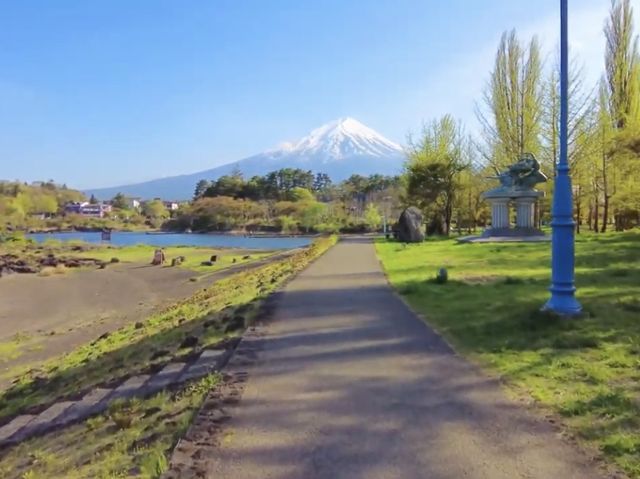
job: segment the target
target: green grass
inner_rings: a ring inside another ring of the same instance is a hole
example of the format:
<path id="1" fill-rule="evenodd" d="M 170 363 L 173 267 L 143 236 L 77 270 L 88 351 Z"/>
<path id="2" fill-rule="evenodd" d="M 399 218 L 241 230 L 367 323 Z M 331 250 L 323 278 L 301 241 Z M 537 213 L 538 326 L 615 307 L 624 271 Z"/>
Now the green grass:
<path id="1" fill-rule="evenodd" d="M 235 251 L 231 249 L 219 249 L 200 247 L 184 247 L 178 246 L 165 248 L 165 255 L 167 262 L 164 267 L 170 267 L 171 260 L 180 256 L 184 256 L 185 260 L 180 267 L 203 273 L 217 271 L 233 265 L 257 260 L 273 254 L 273 252 L 257 251 L 258 252 Z M 93 258 L 108 262 L 114 257 L 125 263 L 151 263 L 156 247 L 145 245 L 135 245 L 123 247 L 101 246 L 78 254 L 78 256 Z M 212 266 L 202 266 L 201 263 L 209 260 L 212 255 L 218 255 L 218 261 Z M 249 259 L 242 259 L 249 254 Z"/>
<path id="2" fill-rule="evenodd" d="M 40 343 L 41 342 L 39 338 L 34 338 L 32 335 L 23 333 L 17 333 L 8 340 L 0 342 L 0 366 L 2 366 L 4 362 L 10 361 L 19 357 L 27 350 L 36 350 L 42 347 Z"/>
<path id="3" fill-rule="evenodd" d="M 63 356 L 49 361 L 21 376 L 17 383 L 0 395 L 0 418 L 7 418 L 19 413 L 39 411 L 56 401 L 77 397 L 97 386 L 110 386 L 136 374 L 155 372 L 171 361 L 180 360 L 198 352 L 201 348 L 210 346 L 237 335 L 251 322 L 261 301 L 286 280 L 326 250 L 335 242 L 335 238 L 321 238 L 307 248 L 285 259 L 245 272 L 235 274 L 199 291 L 188 299 L 178 302 L 164 310 L 102 337 Z M 197 336 L 198 344 L 191 348 L 180 347 L 186 336 Z"/>
<path id="4" fill-rule="evenodd" d="M 117 247 L 109 245 L 99 245 L 76 241 L 65 242 L 54 239 L 48 239 L 40 244 L 30 241 L 0 242 L 0 254 L 14 254 L 18 256 L 29 264 L 36 265 L 38 259 L 50 253 L 62 258 L 77 257 L 97 259 L 109 263 L 113 257 L 124 263 L 151 263 L 154 252 L 157 248 L 149 245 L 136 245 L 121 247 Z M 256 261 L 277 253 L 272 251 L 254 251 L 219 248 L 177 246 L 164 248 L 167 261 L 164 267 L 170 267 L 172 259 L 182 256 L 186 259 L 179 267 L 202 273 L 212 273 L 232 266 Z M 69 272 L 65 268 L 45 268 L 40 275 L 47 276 Z M 202 262 L 209 261 L 212 255 L 217 255 L 218 259 L 213 266 L 202 266 Z"/>
<path id="5" fill-rule="evenodd" d="M 112 405 L 108 412 L 62 430 L 29 440 L 7 451 L 0 459 L 0 477 L 8 479 L 36 478 L 41 479 L 54 478 L 77 479 L 92 478 L 99 479 L 132 477 L 157 478 L 167 470 L 170 453 L 177 441 L 185 432 L 209 390 L 219 383 L 220 375 L 211 375 L 175 391 L 165 391 L 145 400 L 133 400 Z"/>
<path id="6" fill-rule="evenodd" d="M 0 364 L 17 358 L 21 356 L 22 352 L 22 346 L 21 342 L 12 340 L 10 341 L 0 342 Z"/>
<path id="7" fill-rule="evenodd" d="M 623 468 L 632 477 L 640 477 L 640 232 L 600 235 L 578 235 L 576 247 L 576 278 L 579 298 L 585 310 L 583 317 L 572 320 L 562 320 L 538 310 L 548 300 L 550 244 L 458 244 L 452 240 L 432 240 L 421 244 L 405 246 L 394 242 L 378 241 L 377 250 L 391 282 L 415 309 L 419 312 L 461 352 L 470 356 L 506 379 L 514 392 L 530 396 L 543 406 L 562 416 L 566 426 L 584 441 L 599 448 L 605 456 Z M 448 268 L 449 281 L 439 285 L 434 279 L 440 267 Z"/>

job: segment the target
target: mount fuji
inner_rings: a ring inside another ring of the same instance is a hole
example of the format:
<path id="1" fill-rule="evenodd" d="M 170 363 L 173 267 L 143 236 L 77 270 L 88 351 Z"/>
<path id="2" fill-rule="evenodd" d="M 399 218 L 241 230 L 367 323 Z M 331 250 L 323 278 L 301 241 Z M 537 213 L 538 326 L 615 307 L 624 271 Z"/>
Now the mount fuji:
<path id="1" fill-rule="evenodd" d="M 395 175 L 400 174 L 405 156 L 401 147 L 353 118 L 342 118 L 315 129 L 308 135 L 296 142 L 283 144 L 275 149 L 211 169 L 191 174 L 158 179 L 140 183 L 99 189 L 87 190 L 86 194 L 92 194 L 101 199 L 111 198 L 120 192 L 128 196 L 147 198 L 160 197 L 164 199 L 183 200 L 191 198 L 196 184 L 200 179 L 213 180 L 238 170 L 247 178 L 257 175 L 263 175 L 282 168 L 299 168 L 328 174 L 334 182 L 344 180 L 353 174 L 368 175 L 374 174 Z"/>

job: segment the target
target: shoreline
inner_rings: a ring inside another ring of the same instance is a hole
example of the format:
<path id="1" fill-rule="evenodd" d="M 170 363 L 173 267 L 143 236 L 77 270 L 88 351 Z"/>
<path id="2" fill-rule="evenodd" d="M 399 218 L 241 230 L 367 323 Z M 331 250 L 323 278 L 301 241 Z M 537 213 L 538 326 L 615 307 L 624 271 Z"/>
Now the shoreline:
<path id="1" fill-rule="evenodd" d="M 132 233 L 150 235 L 179 235 L 183 234 L 229 236 L 253 238 L 316 238 L 324 235 L 320 233 L 310 233 L 296 234 L 271 232 L 259 233 L 249 233 L 241 231 L 210 231 L 182 232 L 159 230 L 142 230 L 120 229 L 111 229 L 110 233 Z M 83 228 L 79 229 L 43 229 L 23 231 L 24 235 L 43 234 L 62 234 L 85 233 L 100 233 L 105 229 L 101 228 Z"/>

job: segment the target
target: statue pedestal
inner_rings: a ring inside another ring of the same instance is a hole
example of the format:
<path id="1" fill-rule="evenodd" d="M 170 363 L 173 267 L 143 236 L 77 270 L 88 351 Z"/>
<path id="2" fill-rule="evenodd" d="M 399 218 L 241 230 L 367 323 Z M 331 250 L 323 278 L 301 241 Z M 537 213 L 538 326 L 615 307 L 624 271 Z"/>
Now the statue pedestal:
<path id="1" fill-rule="evenodd" d="M 510 200 L 507 198 L 497 198 L 493 199 L 487 199 L 491 205 L 492 219 L 492 228 L 509 228 L 510 224 L 510 219 L 509 204 Z"/>
<path id="2" fill-rule="evenodd" d="M 500 188 L 487 192 L 483 195 L 484 199 L 490 203 L 492 212 L 492 223 L 491 227 L 484 231 L 482 236 L 485 238 L 492 237 L 521 237 L 544 236 L 543 232 L 536 228 L 534 216 L 535 205 L 538 200 L 545 193 L 534 190 L 523 190 Z M 514 228 L 511 227 L 510 216 L 510 207 L 513 203 L 516 213 L 516 223 Z"/>
<path id="3" fill-rule="evenodd" d="M 516 228 L 535 228 L 534 219 L 534 207 L 538 198 L 524 197 L 522 198 L 518 198 L 514 201 L 516 209 Z"/>

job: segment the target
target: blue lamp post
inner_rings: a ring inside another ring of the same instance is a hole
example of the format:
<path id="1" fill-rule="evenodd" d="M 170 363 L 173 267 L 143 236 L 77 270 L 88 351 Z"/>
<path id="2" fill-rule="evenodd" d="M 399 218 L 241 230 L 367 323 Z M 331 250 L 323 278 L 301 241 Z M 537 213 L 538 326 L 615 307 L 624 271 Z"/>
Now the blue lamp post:
<path id="1" fill-rule="evenodd" d="M 564 316 L 572 316 L 581 312 L 581 306 L 575 296 L 574 268 L 575 256 L 574 248 L 575 236 L 575 223 L 573 219 L 573 204 L 571 180 L 569 172 L 568 155 L 568 6 L 568 0 L 560 0 L 561 8 L 561 37 L 560 42 L 561 50 L 560 87 L 561 106 L 560 111 L 560 156 L 556 174 L 552 210 L 552 280 L 550 288 L 551 296 L 543 309 L 551 311 Z"/>

